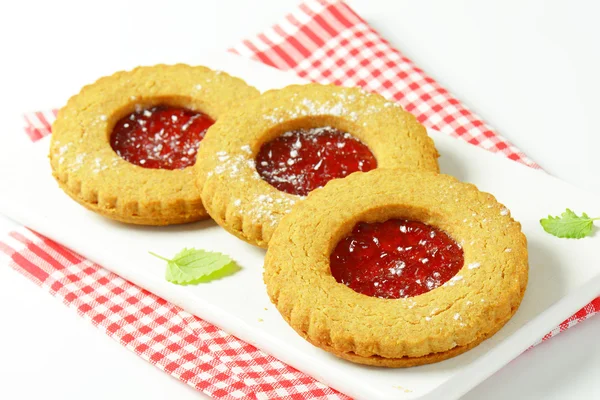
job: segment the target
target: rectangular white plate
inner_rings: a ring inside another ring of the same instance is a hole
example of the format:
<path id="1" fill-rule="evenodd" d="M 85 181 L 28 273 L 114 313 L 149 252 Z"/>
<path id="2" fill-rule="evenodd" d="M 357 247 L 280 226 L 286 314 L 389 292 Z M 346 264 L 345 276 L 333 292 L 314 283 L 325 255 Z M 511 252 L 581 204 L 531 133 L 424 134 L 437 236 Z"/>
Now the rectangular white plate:
<path id="1" fill-rule="evenodd" d="M 517 356 L 545 334 L 600 293 L 600 235 L 576 241 L 553 238 L 540 228 L 539 219 L 549 213 L 560 214 L 566 207 L 600 215 L 600 199 L 586 192 L 545 174 L 434 131 L 430 131 L 442 156 L 440 162 L 442 171 L 474 184 L 496 196 L 522 224 L 529 241 L 530 259 L 530 281 L 523 303 L 514 318 L 495 336 L 464 355 L 437 364 L 407 369 L 388 369 L 360 366 L 336 358 L 304 341 L 286 324 L 269 301 L 262 280 L 262 266 L 264 251 L 245 244 L 209 221 L 173 227 L 139 227 L 115 223 L 86 210 L 67 197 L 53 180 L 47 158 L 48 138 L 32 145 L 21 131 L 20 115 L 3 122 L 6 133 L 0 136 L 0 172 L 3 186 L 0 198 L 0 212 L 74 250 L 120 275 L 233 334 L 348 395 L 363 399 L 406 399 L 457 398 Z M 173 255 L 185 246 L 226 252 L 239 262 L 243 270 L 227 278 L 191 287 L 177 286 L 164 281 L 164 262 L 149 256 L 148 249 L 164 255 Z M 239 76 L 262 90 L 279 87 L 303 81 L 294 75 L 228 54 L 206 53 L 203 57 L 191 56 L 187 59 L 171 60 L 206 65 Z"/>

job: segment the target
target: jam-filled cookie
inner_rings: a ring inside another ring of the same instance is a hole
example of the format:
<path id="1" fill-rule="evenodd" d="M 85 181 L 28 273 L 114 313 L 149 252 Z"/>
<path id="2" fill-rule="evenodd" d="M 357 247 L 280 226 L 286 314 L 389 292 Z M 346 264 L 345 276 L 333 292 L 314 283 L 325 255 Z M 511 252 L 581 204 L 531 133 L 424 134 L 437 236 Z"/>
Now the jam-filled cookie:
<path id="1" fill-rule="evenodd" d="M 512 219 L 508 210 L 492 196 L 446 175 L 378 169 L 370 172 L 354 174 L 346 179 L 333 181 L 314 192 L 281 221 L 271 240 L 266 256 L 264 278 L 270 298 L 286 321 L 309 342 L 344 359 L 363 364 L 391 367 L 405 367 L 437 362 L 457 355 L 472 348 L 498 331 L 515 313 L 523 297 L 528 278 L 527 244 L 519 223 Z"/>
<path id="2" fill-rule="evenodd" d="M 259 92 L 240 79 L 204 67 L 179 64 L 142 67 L 105 77 L 84 88 L 61 109 L 54 124 L 49 156 L 54 176 L 63 190 L 76 201 L 89 209 L 107 217 L 127 223 L 154 225 L 184 223 L 206 218 L 207 214 L 202 204 L 192 167 L 196 159 L 198 145 L 209 127 L 225 113 L 250 98 L 258 96 Z"/>
<path id="3" fill-rule="evenodd" d="M 369 93 L 357 88 L 346 88 L 329 85 L 308 84 L 289 86 L 283 89 L 269 91 L 248 102 L 241 108 L 229 114 L 210 128 L 200 148 L 196 169 L 205 207 L 213 219 L 227 230 L 245 241 L 266 248 L 279 220 L 290 211 L 293 205 L 313 190 L 336 178 L 342 178 L 356 171 L 367 171 L 377 168 L 401 168 L 438 172 L 438 154 L 424 127 L 411 115 L 379 95 Z"/>

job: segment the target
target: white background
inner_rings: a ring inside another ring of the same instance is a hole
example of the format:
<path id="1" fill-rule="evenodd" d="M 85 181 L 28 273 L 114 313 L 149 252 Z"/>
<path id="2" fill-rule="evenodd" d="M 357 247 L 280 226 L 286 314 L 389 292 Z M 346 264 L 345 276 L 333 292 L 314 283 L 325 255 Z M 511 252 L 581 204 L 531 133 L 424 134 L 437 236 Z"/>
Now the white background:
<path id="1" fill-rule="evenodd" d="M 600 92 L 600 58 L 597 40 L 600 36 L 598 2 L 505 1 L 415 1 L 355 0 L 348 3 L 392 43 L 456 95 L 551 174 L 600 194 L 600 163 L 595 156 L 600 149 L 600 138 L 593 119 L 600 103 L 596 94 Z M 297 0 L 143 1 L 55 2 L 3 2 L 0 6 L 0 114 L 60 106 L 83 85 L 122 66 L 131 66 L 148 60 L 211 49 L 226 49 L 242 38 L 265 29 L 295 7 Z M 0 316 L 11 323 L 0 327 L 0 398 L 97 399 L 111 398 L 198 399 L 197 393 L 129 352 L 13 270 L 0 265 Z M 469 393 L 464 399 L 600 398 L 600 348 L 597 344 L 600 327 L 600 318 L 594 318 L 527 352 Z M 0 218 L 0 231 L 11 223 Z M 600 215 L 600 204 L 597 210 L 578 210 Z M 16 133 L 0 131 L 0 135 Z"/>

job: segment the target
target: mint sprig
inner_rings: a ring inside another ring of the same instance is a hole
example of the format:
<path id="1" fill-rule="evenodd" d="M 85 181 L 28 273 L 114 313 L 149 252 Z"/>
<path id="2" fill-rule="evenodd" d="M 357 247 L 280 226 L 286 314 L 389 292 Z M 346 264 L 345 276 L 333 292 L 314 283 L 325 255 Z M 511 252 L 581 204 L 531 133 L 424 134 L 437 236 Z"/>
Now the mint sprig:
<path id="1" fill-rule="evenodd" d="M 560 216 L 554 217 L 549 215 L 548 217 L 540 220 L 541 225 L 545 231 L 559 238 L 569 238 L 580 239 L 590 235 L 593 230 L 593 222 L 600 219 L 600 217 L 592 218 L 585 213 L 583 213 L 580 217 L 571 210 L 567 208 Z"/>
<path id="2" fill-rule="evenodd" d="M 183 285 L 194 284 L 211 281 L 232 274 L 241 268 L 228 256 L 221 253 L 192 248 L 185 248 L 171 259 L 164 257 L 152 252 L 150 254 L 167 262 L 167 266 L 165 274 L 166 280 L 174 284 Z"/>

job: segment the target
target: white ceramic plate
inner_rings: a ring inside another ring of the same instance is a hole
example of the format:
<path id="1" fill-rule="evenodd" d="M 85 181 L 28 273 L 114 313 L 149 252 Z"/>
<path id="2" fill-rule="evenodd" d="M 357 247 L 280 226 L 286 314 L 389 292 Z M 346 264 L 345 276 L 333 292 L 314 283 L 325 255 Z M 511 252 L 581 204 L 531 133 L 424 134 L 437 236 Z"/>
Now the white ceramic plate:
<path id="1" fill-rule="evenodd" d="M 4 123 L 6 133 L 0 136 L 0 176 L 2 180 L 0 212 L 46 235 L 122 276 L 258 347 L 300 370 L 353 397 L 364 399 L 408 399 L 457 398 L 517 356 L 545 334 L 600 293 L 600 235 L 576 241 L 554 238 L 543 231 L 537 221 L 549 213 L 560 214 L 566 207 L 600 215 L 600 198 L 547 175 L 434 131 L 430 131 L 442 156 L 440 162 L 442 171 L 477 185 L 483 190 L 491 192 L 512 211 L 513 216 L 521 222 L 529 241 L 530 259 L 529 285 L 522 304 L 515 316 L 499 333 L 476 348 L 458 357 L 436 364 L 407 369 L 385 369 L 356 365 L 336 358 L 304 341 L 286 324 L 268 300 L 262 280 L 262 266 L 264 251 L 245 244 L 209 221 L 173 227 L 136 227 L 112 222 L 84 209 L 66 196 L 52 179 L 47 158 L 48 138 L 31 145 L 21 131 L 20 115 Z M 238 261 L 243 270 L 227 278 L 191 287 L 177 286 L 164 281 L 164 263 L 148 255 L 148 249 L 164 255 L 173 255 L 182 248 L 192 246 L 225 252 Z M 303 82 L 297 76 L 228 54 L 208 53 L 181 60 L 160 60 L 167 62 L 179 61 L 206 65 L 239 76 L 262 90 Z"/>

